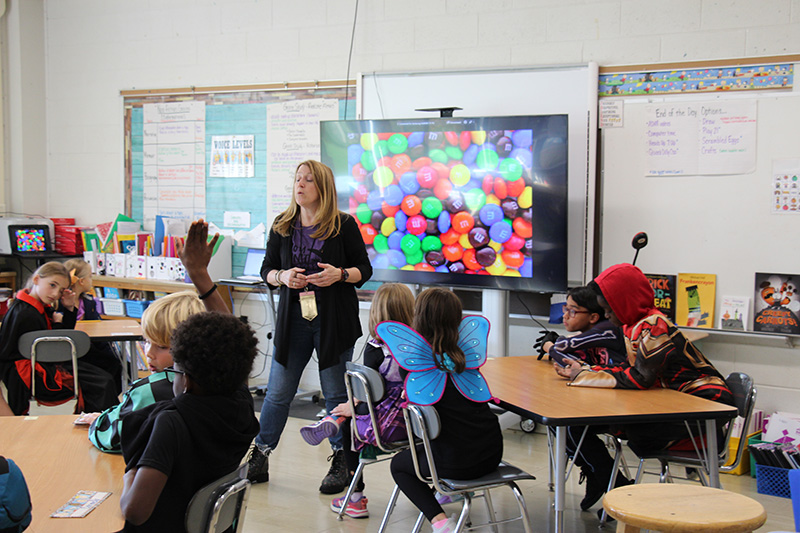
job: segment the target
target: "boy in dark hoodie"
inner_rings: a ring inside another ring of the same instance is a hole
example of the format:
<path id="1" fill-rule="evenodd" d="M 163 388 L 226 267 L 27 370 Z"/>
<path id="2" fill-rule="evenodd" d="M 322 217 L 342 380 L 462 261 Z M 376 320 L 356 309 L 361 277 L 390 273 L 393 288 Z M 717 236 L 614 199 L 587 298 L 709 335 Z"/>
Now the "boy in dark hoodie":
<path id="1" fill-rule="evenodd" d="M 608 319 L 624 331 L 628 360 L 619 366 L 589 366 L 573 360 L 563 367 L 554 365 L 558 374 L 571 380 L 571 386 L 636 389 L 644 390 L 655 387 L 668 388 L 734 406 L 733 397 L 722 376 L 696 347 L 687 340 L 677 327 L 654 307 L 654 293 L 647 279 L 637 267 L 629 264 L 619 264 L 606 269 L 590 285 L 595 291 Z M 680 423 L 636 424 L 619 427 L 593 426 L 589 428 L 578 455 L 573 458 L 587 479 L 586 494 L 580 505 L 582 510 L 587 510 L 598 501 L 606 490 L 612 474 L 613 461 L 598 433 L 624 433 L 632 450 L 640 455 L 668 449 L 693 449 L 686 425 Z M 567 447 L 572 456 L 584 427 L 571 427 L 568 432 Z M 628 481 L 618 476 L 618 485 Z"/>
<path id="2" fill-rule="evenodd" d="M 121 437 L 126 470 L 120 504 L 126 522 L 123 532 L 157 531 L 184 532 L 184 517 L 191 498 L 200 488 L 237 468 L 259 430 L 259 424 L 254 415 L 252 398 L 245 384 L 257 351 L 257 341 L 252 330 L 233 315 L 204 311 L 180 323 L 173 334 L 171 348 L 175 367 L 166 370 L 175 373 L 173 384 L 175 399 L 162 401 L 126 416 Z"/>

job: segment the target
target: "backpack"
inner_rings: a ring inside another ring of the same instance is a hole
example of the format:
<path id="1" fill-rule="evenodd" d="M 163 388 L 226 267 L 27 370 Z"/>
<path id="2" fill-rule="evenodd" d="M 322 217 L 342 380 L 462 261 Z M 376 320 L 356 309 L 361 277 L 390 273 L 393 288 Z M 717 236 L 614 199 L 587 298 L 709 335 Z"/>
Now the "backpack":
<path id="1" fill-rule="evenodd" d="M 11 460 L 0 456 L 0 533 L 16 533 L 24 531 L 30 524 L 32 519 L 32 503 L 26 482 L 20 468 Z"/>

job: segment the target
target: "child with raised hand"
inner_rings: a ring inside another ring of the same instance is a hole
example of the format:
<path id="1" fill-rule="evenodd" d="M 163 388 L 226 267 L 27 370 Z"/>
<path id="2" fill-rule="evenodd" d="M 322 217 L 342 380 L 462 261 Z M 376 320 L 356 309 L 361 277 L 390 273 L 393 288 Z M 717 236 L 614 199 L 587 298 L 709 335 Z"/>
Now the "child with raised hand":
<path id="1" fill-rule="evenodd" d="M 89 439 L 100 451 L 120 453 L 120 432 L 123 418 L 131 412 L 147 407 L 157 402 L 173 398 L 173 374 L 164 370 L 173 365 L 173 358 L 170 352 L 172 333 L 181 322 L 193 315 L 205 311 L 203 303 L 193 291 L 184 291 L 163 296 L 145 309 L 142 318 L 142 329 L 145 340 L 145 352 L 150 375 L 134 382 L 124 395 L 120 404 L 101 413 L 92 423 L 89 429 Z"/>
<path id="2" fill-rule="evenodd" d="M 205 312 L 192 316 L 180 324 L 172 335 L 171 350 L 175 366 L 167 371 L 175 374 L 173 385 L 175 399 L 161 402 L 126 417 L 122 433 L 122 447 L 127 466 L 119 505 L 126 520 L 124 532 L 156 531 L 185 532 L 184 518 L 189 503 L 195 492 L 207 484 L 235 470 L 248 450 L 259 428 L 246 382 L 257 352 L 257 340 L 250 327 L 232 315 L 213 312 Z"/>
<path id="3" fill-rule="evenodd" d="M 586 285 L 569 289 L 567 296 L 566 303 L 563 307 L 563 323 L 568 332 L 580 332 L 576 335 L 559 337 L 553 332 L 549 332 L 538 339 L 534 347 L 540 350 L 540 357 L 547 353 L 550 358 L 561 364 L 565 358 L 580 361 L 590 365 L 614 365 L 623 363 L 626 358 L 626 350 L 622 330 L 605 318 L 605 312 L 598 303 L 596 293 Z"/>
<path id="4" fill-rule="evenodd" d="M 0 333 L 0 378 L 5 384 L 8 391 L 8 404 L 15 415 L 27 414 L 29 407 L 31 370 L 29 359 L 24 358 L 18 349 L 18 342 L 22 334 L 33 331 L 51 329 L 73 329 L 76 323 L 75 296 L 70 289 L 70 274 L 61 262 L 49 262 L 42 265 L 32 274 L 25 287 L 16 293 L 16 298 L 5 315 Z M 77 363 L 79 392 L 76 413 L 83 411 L 100 411 L 118 403 L 113 376 L 80 358 Z M 65 402 L 74 396 L 71 364 L 37 362 L 36 382 L 37 400 L 44 405 L 56 405 Z M 63 312 L 54 312 L 54 307 L 60 303 Z"/>
<path id="5" fill-rule="evenodd" d="M 482 342 L 482 356 L 474 360 L 475 348 L 470 348 L 470 361 L 465 354 L 466 344 L 460 339 L 459 330 L 462 324 L 462 307 L 457 295 L 440 287 L 424 290 L 417 298 L 412 326 L 427 344 L 436 367 L 434 371 L 447 373 L 439 400 L 433 400 L 441 422 L 441 433 L 431 444 L 438 472 L 441 477 L 456 479 L 473 479 L 494 471 L 502 459 L 503 441 L 498 419 L 490 410 L 487 402 L 491 397 L 487 386 L 480 389 L 480 394 L 470 390 L 471 397 L 466 396 L 468 387 L 457 388 L 455 381 L 461 379 L 459 374 L 470 373 L 472 378 L 485 382 L 477 369 L 485 360 L 485 347 L 488 324 L 482 317 L 465 317 L 465 321 L 485 323 L 483 337 L 472 337 Z M 448 518 L 428 485 L 417 478 L 409 449 L 395 455 L 391 462 L 391 472 L 399 488 L 431 522 L 434 533 L 454 531 L 457 521 L 455 514 Z M 393 325 L 389 323 L 378 326 L 377 332 L 390 347 L 402 368 L 405 360 L 388 335 Z M 429 468 L 420 444 L 418 456 L 423 475 L 429 474 Z M 410 398 L 417 397 L 409 388 L 412 378 L 406 381 L 406 395 Z"/>
<path id="6" fill-rule="evenodd" d="M 71 281 L 70 289 L 74 294 L 77 320 L 101 320 L 100 314 L 97 310 L 97 304 L 93 294 L 93 284 L 91 268 L 87 262 L 77 257 L 66 261 L 64 265 L 70 275 Z M 102 369 L 115 378 L 115 392 L 119 395 L 122 390 L 121 381 L 122 365 L 119 359 L 115 354 L 108 342 L 96 342 L 92 341 L 89 351 L 81 359 Z M 58 312 L 62 311 L 59 306 Z"/>
<path id="7" fill-rule="evenodd" d="M 371 335 L 364 352 L 364 364 L 380 372 L 385 382 L 385 396 L 375 405 L 381 442 L 393 442 L 407 438 L 401 407 L 403 384 L 399 366 L 377 334 L 375 329 L 379 323 L 389 320 L 410 325 L 413 317 L 414 299 L 412 292 L 407 286 L 397 283 L 387 283 L 380 286 L 373 296 L 369 316 L 369 330 Z M 375 445 L 375 437 L 366 405 L 356 405 L 355 417 L 351 412 L 349 404 L 345 402 L 334 408 L 331 415 L 314 424 L 301 428 L 300 433 L 309 444 L 317 445 L 341 430 L 346 464 L 351 479 L 359 463 L 359 452 L 367 445 L 359 439 L 351 440 L 351 420 L 355 418 L 355 429 L 365 442 Z M 345 509 L 345 514 L 354 518 L 368 518 L 367 499 L 363 494 L 364 483 L 362 475 Z M 338 513 L 343 504 L 344 496 L 331 501 L 331 509 Z"/>

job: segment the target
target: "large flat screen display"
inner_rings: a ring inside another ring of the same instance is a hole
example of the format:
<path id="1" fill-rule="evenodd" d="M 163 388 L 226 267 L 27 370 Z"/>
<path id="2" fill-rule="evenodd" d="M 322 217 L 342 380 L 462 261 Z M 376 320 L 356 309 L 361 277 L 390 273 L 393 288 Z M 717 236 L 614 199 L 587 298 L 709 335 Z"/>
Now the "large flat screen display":
<path id="1" fill-rule="evenodd" d="M 373 280 L 546 292 L 565 291 L 567 284 L 567 115 L 335 121 L 321 122 L 321 160 L 334 171 L 339 199 L 339 207 L 356 217 L 374 269 Z"/>

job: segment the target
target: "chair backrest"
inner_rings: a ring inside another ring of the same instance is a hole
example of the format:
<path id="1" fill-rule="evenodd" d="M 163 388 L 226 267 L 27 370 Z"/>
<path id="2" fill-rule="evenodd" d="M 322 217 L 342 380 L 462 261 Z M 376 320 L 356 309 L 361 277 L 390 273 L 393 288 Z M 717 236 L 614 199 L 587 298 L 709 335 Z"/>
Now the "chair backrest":
<path id="1" fill-rule="evenodd" d="M 21 336 L 18 342 L 18 349 L 23 357 L 41 362 L 63 362 L 72 360 L 72 350 L 74 345 L 76 359 L 88 353 L 91 343 L 89 336 L 84 331 L 62 329 L 64 330 L 39 330 L 26 333 Z"/>
<path id="2" fill-rule="evenodd" d="M 246 469 L 248 465 L 244 465 L 238 469 L 218 479 L 202 488 L 194 495 L 187 508 L 185 519 L 185 525 L 188 533 L 235 533 L 242 530 L 249 491 L 251 484 L 247 478 Z"/>
<path id="3" fill-rule="evenodd" d="M 73 388 L 76 399 L 79 392 L 77 359 L 85 355 L 89 350 L 91 343 L 89 336 L 84 331 L 61 329 L 63 330 L 39 330 L 26 333 L 21 336 L 18 342 L 18 350 L 23 357 L 31 360 L 31 397 L 36 397 L 36 389 L 35 368 L 37 362 L 64 362 L 71 361 L 74 384 Z"/>
<path id="4" fill-rule="evenodd" d="M 746 446 L 747 432 L 754 408 L 757 395 L 757 390 L 753 380 L 749 375 L 739 372 L 735 372 L 728 375 L 725 381 L 733 396 L 735 405 L 738 411 L 738 415 L 743 419 L 737 434 L 733 434 L 734 421 L 730 422 L 726 430 L 724 446 L 722 456 L 724 463 L 727 458 L 727 454 L 731 437 L 739 438 L 734 462 L 727 466 L 721 466 L 719 470 L 728 471 L 737 468 L 741 461 Z"/>
<path id="5" fill-rule="evenodd" d="M 379 422 L 375 406 L 383 397 L 385 393 L 385 381 L 378 371 L 367 366 L 351 362 L 346 362 L 345 383 L 351 412 L 355 412 L 355 400 L 362 402 L 367 406 L 370 417 L 375 445 L 381 450 L 387 453 L 391 451 L 385 446 L 380 437 Z M 366 442 L 358 432 L 355 424 L 351 424 L 351 433 L 353 438 L 361 442 Z"/>

